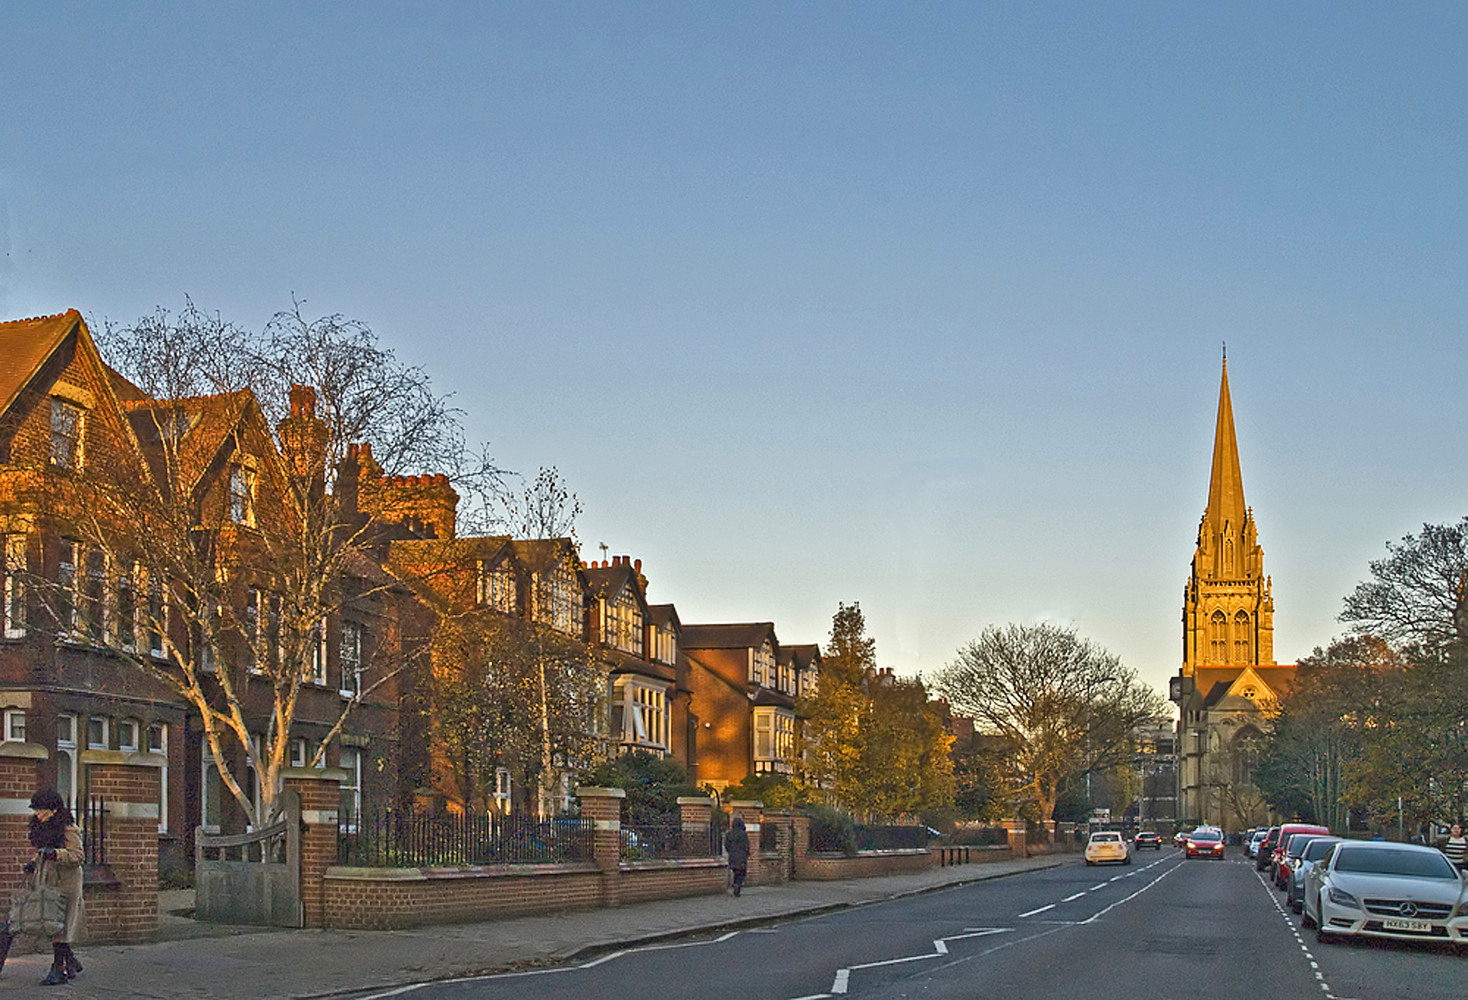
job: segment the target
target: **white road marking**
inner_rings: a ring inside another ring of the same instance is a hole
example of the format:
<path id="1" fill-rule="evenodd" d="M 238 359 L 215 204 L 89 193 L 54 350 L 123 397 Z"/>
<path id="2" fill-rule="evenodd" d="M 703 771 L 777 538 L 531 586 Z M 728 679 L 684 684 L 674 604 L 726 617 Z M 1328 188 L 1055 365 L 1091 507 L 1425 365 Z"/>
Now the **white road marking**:
<path id="1" fill-rule="evenodd" d="M 947 942 L 970 939 L 1008 932 L 1010 928 L 967 928 L 964 933 L 933 939 L 933 952 L 899 957 L 854 965 L 836 971 L 830 993 L 834 995 L 842 995 L 848 992 L 851 971 L 891 966 L 941 957 L 948 954 Z"/>
<path id="2" fill-rule="evenodd" d="M 373 994 L 362 996 L 357 1000 L 385 1000 L 419 990 L 431 985 L 442 985 L 556 974 L 590 969 L 626 955 L 647 952 L 705 946 L 725 942 L 737 936 L 740 931 L 731 931 L 710 940 L 656 944 L 635 948 L 618 950 L 584 963 L 548 969 L 536 969 L 447 979 L 411 984 Z"/>
<path id="3" fill-rule="evenodd" d="M 1109 883 L 1103 883 L 1096 885 L 1087 890 L 1088 892 L 1092 892 L 1100 890 L 1108 887 Z"/>
<path id="4" fill-rule="evenodd" d="M 1054 908 L 1056 904 L 1049 904 L 1017 915 L 1022 918 L 1031 916 L 1048 911 Z"/>
<path id="5" fill-rule="evenodd" d="M 1087 893 L 1083 891 L 1084 892 L 1079 892 L 1066 897 L 1061 901 L 1065 902 L 1073 901 L 1083 897 Z"/>

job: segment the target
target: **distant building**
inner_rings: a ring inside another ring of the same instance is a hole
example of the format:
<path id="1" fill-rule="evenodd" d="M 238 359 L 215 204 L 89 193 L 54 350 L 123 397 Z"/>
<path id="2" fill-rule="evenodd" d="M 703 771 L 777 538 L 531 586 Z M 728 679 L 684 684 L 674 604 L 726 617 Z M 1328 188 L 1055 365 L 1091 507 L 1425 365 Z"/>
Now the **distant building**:
<path id="1" fill-rule="evenodd" d="M 1191 570 L 1183 598 L 1183 662 L 1170 687 L 1170 697 L 1180 708 L 1177 730 L 1177 818 L 1184 824 L 1210 823 L 1233 831 L 1265 821 L 1268 811 L 1254 785 L 1258 742 L 1269 728 L 1265 711 L 1293 675 L 1294 665 L 1276 665 L 1273 656 L 1273 596 L 1252 512 L 1245 502 L 1225 359 L 1221 382 L 1208 501 L 1201 520 Z"/>

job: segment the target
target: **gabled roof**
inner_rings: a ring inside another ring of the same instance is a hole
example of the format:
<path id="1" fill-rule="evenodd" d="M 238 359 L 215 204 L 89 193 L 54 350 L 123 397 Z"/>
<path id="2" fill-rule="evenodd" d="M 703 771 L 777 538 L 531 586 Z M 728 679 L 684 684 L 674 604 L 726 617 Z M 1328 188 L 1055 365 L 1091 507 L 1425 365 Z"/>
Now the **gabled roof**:
<path id="1" fill-rule="evenodd" d="M 1205 706 L 1213 708 L 1227 695 L 1247 672 L 1267 689 L 1268 697 L 1277 698 L 1295 675 L 1295 665 L 1278 666 L 1198 667 L 1194 674 L 1196 689 L 1202 697 Z M 1263 700 L 1255 698 L 1256 705 Z"/>
<path id="2" fill-rule="evenodd" d="M 538 573 L 560 562 L 569 560 L 580 570 L 573 542 L 568 538 L 556 538 L 552 539 L 513 539 L 511 544 L 516 555 L 528 572 Z"/>
<path id="3" fill-rule="evenodd" d="M 680 647 L 690 649 L 722 649 L 757 648 L 767 638 L 778 651 L 779 643 L 775 636 L 773 623 L 769 622 L 754 623 L 712 624 L 684 624 L 680 636 Z"/>
<path id="4" fill-rule="evenodd" d="M 631 583 L 633 593 L 642 601 L 641 588 L 636 583 L 636 575 L 632 567 L 624 564 L 608 566 L 591 566 L 583 567 L 583 573 L 587 581 L 589 591 L 593 597 L 613 600 Z"/>
<path id="5" fill-rule="evenodd" d="M 178 469 L 174 472 L 179 486 L 191 492 L 197 489 L 210 468 L 221 459 L 223 450 L 248 421 L 254 421 L 273 451 L 273 437 L 255 398 L 249 390 L 167 401 L 147 400 L 124 403 L 123 408 L 135 434 L 153 464 L 162 461 L 161 434 L 173 432 L 178 435 L 176 450 Z M 155 473 L 161 476 L 163 471 L 155 465 Z M 260 456 L 269 460 L 273 455 Z"/>
<path id="6" fill-rule="evenodd" d="M 682 626 L 674 604 L 647 605 L 648 622 L 659 628 L 671 628 L 676 632 L 681 633 Z"/>
<path id="7" fill-rule="evenodd" d="M 73 309 L 61 314 L 0 323 L 0 414 L 8 411 L 21 393 L 31 382 L 47 361 L 83 323 L 80 313 Z"/>
<path id="8" fill-rule="evenodd" d="M 797 671 L 811 669 L 820 659 L 819 648 L 817 644 L 793 644 L 781 647 L 781 662 L 792 662 Z"/>

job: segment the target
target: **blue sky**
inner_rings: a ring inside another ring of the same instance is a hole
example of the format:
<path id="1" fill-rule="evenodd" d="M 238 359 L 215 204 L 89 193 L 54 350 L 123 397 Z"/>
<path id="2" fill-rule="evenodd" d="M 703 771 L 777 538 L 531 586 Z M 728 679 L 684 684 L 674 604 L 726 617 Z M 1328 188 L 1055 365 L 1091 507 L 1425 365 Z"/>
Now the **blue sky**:
<path id="1" fill-rule="evenodd" d="M 1468 7 L 1450 3 L 968 3 L 78 4 L 10 1 L 0 20 L 0 318 L 78 309 L 99 324 L 193 301 L 251 326 L 301 296 L 308 314 L 339 312 L 365 321 L 467 411 L 469 431 L 515 470 L 557 465 L 583 500 L 582 541 L 643 559 L 653 601 L 677 603 L 684 621 L 773 620 L 784 641 L 824 641 L 837 601 L 861 601 L 885 664 L 932 672 L 987 624 L 1045 619 L 1073 624 L 1160 685 L 1178 667 L 1181 594 L 1206 493 L 1221 343 L 1227 340 L 1245 483 L 1276 590 L 1276 657 L 1290 661 L 1336 634 L 1339 603 L 1391 538 L 1468 512 L 1464 433 L 1468 140 L 1464 60 Z"/>

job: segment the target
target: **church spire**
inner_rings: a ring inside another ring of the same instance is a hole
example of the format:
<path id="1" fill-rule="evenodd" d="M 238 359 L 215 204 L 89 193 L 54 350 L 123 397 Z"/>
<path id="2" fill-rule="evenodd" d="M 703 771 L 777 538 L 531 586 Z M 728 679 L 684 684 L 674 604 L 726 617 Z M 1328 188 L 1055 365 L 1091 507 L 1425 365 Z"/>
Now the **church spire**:
<path id="1" fill-rule="evenodd" d="M 1215 538 L 1223 533 L 1226 525 L 1231 526 L 1234 532 L 1241 531 L 1246 519 L 1246 508 L 1228 379 L 1227 365 L 1225 353 L 1222 371 L 1209 493 L 1205 517 L 1204 531 Z"/>

